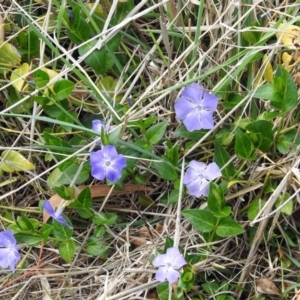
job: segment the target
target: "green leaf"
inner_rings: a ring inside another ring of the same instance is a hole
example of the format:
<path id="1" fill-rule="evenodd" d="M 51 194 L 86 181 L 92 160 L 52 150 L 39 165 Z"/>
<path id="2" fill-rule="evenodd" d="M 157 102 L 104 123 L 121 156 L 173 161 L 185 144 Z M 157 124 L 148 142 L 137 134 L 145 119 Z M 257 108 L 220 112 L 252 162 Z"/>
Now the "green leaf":
<path id="1" fill-rule="evenodd" d="M 277 145 L 277 149 L 280 153 L 285 154 L 288 152 L 290 153 L 288 154 L 292 154 L 296 152 L 297 148 L 300 144 L 300 136 L 296 128 L 295 128 L 279 136 L 278 142 Z"/>
<path id="2" fill-rule="evenodd" d="M 84 219 L 88 219 L 92 217 L 94 215 L 90 208 L 87 208 L 77 207 L 76 210 L 79 216 Z"/>
<path id="3" fill-rule="evenodd" d="M 74 256 L 75 250 L 75 244 L 73 240 L 69 239 L 61 244 L 59 248 L 59 253 L 62 258 L 63 259 L 67 262 L 70 263 L 72 260 Z"/>
<path id="4" fill-rule="evenodd" d="M 201 284 L 201 285 L 204 291 L 209 295 L 214 295 L 220 288 L 218 284 L 214 282 L 207 282 L 203 284 Z"/>
<path id="5" fill-rule="evenodd" d="M 61 239 L 67 239 L 71 238 L 72 234 L 73 234 L 73 230 L 69 228 L 54 220 L 52 222 L 53 228 L 53 232 L 55 237 Z M 70 225 L 70 221 L 69 223 L 68 220 L 64 214 L 63 216 L 67 221 Z"/>
<path id="6" fill-rule="evenodd" d="M 169 297 L 169 283 L 167 282 L 163 282 L 165 283 L 161 283 L 156 286 L 157 292 L 157 293 L 159 300 L 181 300 L 176 297 L 171 293 L 171 299 Z"/>
<path id="7" fill-rule="evenodd" d="M 244 231 L 243 227 L 236 222 L 236 221 L 229 217 L 224 217 L 226 218 L 221 218 L 218 224 L 216 231 L 217 235 L 221 237 L 225 237 L 237 235 L 243 233 Z"/>
<path id="8" fill-rule="evenodd" d="M 259 41 L 259 37 L 255 31 L 249 31 L 251 30 L 242 32 L 242 37 L 250 44 L 248 45 L 253 45 L 257 42 Z"/>
<path id="9" fill-rule="evenodd" d="M 28 160 L 18 152 L 14 150 L 4 150 L 1 155 L 2 160 L 0 162 L 0 169 L 6 172 L 10 173 L 14 172 L 27 171 L 34 170 L 35 166 Z"/>
<path id="10" fill-rule="evenodd" d="M 79 168 L 81 169 L 79 175 L 76 179 L 75 184 L 81 184 L 83 183 L 89 178 L 90 174 L 90 167 L 88 163 L 84 164 L 82 168 L 78 163 L 75 163 L 69 167 L 63 172 L 59 171 L 59 167 L 54 169 L 50 174 L 47 180 L 48 185 L 52 188 L 56 187 L 60 187 L 64 185 L 68 185 L 70 184 L 70 180 L 77 174 Z"/>
<path id="11" fill-rule="evenodd" d="M 41 88 L 45 87 L 48 83 L 50 79 L 49 75 L 44 71 L 39 69 L 40 70 L 36 70 L 33 74 L 34 85 L 39 88 Z"/>
<path id="12" fill-rule="evenodd" d="M 298 94 L 296 85 L 291 74 L 289 74 L 282 66 L 278 66 L 275 76 L 272 83 L 261 86 L 257 88 L 254 92 L 253 96 L 257 98 L 267 99 L 271 101 L 271 105 L 277 109 L 285 112 L 289 111 L 293 109 L 297 103 Z"/>
<path id="13" fill-rule="evenodd" d="M 221 168 L 227 164 L 231 157 L 220 143 L 216 141 L 215 143 L 214 156 L 214 162 Z M 222 170 L 222 175 L 227 179 L 234 175 L 235 171 L 233 163 L 231 162 L 223 169 Z"/>
<path id="14" fill-rule="evenodd" d="M 160 161 L 162 162 L 154 162 L 152 165 L 153 167 L 158 173 L 161 177 L 163 179 L 167 180 L 174 181 L 178 179 L 178 175 L 175 169 L 175 167 L 168 162 L 164 161 Z"/>
<path id="15" fill-rule="evenodd" d="M 175 189 L 173 189 L 170 194 L 168 199 L 169 203 L 177 203 L 179 198 L 179 190 Z"/>
<path id="16" fill-rule="evenodd" d="M 19 65 L 21 62 L 21 56 L 17 49 L 11 44 L 7 42 L 1 41 L 0 42 L 0 62 L 6 64 L 14 64 Z"/>
<path id="17" fill-rule="evenodd" d="M 152 144 L 157 144 L 163 137 L 167 128 L 169 122 L 165 121 L 157 124 L 156 124 L 148 129 L 145 134 L 146 136 L 146 138 L 149 144 L 154 145 Z"/>
<path id="18" fill-rule="evenodd" d="M 258 98 L 260 98 L 268 100 L 277 102 L 283 99 L 280 93 L 278 93 L 273 85 L 274 84 L 268 83 L 257 88 L 254 92 L 253 97 Z"/>
<path id="19" fill-rule="evenodd" d="M 280 212 L 285 214 L 286 215 L 290 216 L 293 212 L 293 210 L 294 204 L 292 199 L 290 199 L 280 210 Z M 284 193 L 280 195 L 279 196 L 275 203 L 275 207 L 278 208 L 280 206 L 290 198 L 290 194 L 288 193 Z"/>
<path id="20" fill-rule="evenodd" d="M 73 200 L 75 197 L 75 188 L 71 186 L 67 186 L 69 187 L 65 187 L 59 188 L 61 187 L 55 187 L 55 191 L 62 199 L 67 200 Z"/>
<path id="21" fill-rule="evenodd" d="M 214 228 L 217 222 L 217 219 L 213 216 L 212 212 L 203 210 L 195 209 L 190 209 L 182 211 L 182 215 L 191 223 L 194 228 L 200 232 L 211 232 Z"/>
<path id="22" fill-rule="evenodd" d="M 191 132 L 187 131 L 186 127 L 184 126 L 180 126 L 173 134 L 174 138 L 179 137 L 187 138 L 192 140 L 199 141 L 207 132 L 202 130 L 198 130 Z"/>
<path id="23" fill-rule="evenodd" d="M 58 137 L 44 131 L 43 136 L 47 144 L 45 144 L 45 147 L 50 146 L 54 146 L 58 149 L 57 153 L 53 154 L 59 161 L 65 159 L 66 155 L 68 155 L 70 154 L 70 151 L 67 150 L 72 149 L 72 147 L 69 143 Z M 52 147 L 47 147 L 51 150 Z M 61 155 L 64 154 L 66 154 L 65 155 Z"/>
<path id="24" fill-rule="evenodd" d="M 76 200 L 82 207 L 89 207 L 91 206 L 92 198 L 91 192 L 89 187 L 87 187 L 81 191 Z"/>
<path id="25" fill-rule="evenodd" d="M 41 228 L 42 235 L 43 237 L 43 241 L 46 242 L 47 242 L 48 238 L 51 233 L 53 229 L 53 226 L 50 224 L 43 224 Z"/>
<path id="26" fill-rule="evenodd" d="M 272 146 L 274 142 L 273 141 L 274 132 L 273 127 L 273 123 L 270 122 L 265 120 L 258 120 L 253 122 L 252 122 L 246 126 L 246 130 L 257 134 L 260 134 L 262 139 L 261 143 L 258 148 L 263 152 L 267 152 Z"/>
<path id="27" fill-rule="evenodd" d="M 104 75 L 106 71 L 108 71 L 114 65 L 114 61 L 113 60 L 107 53 L 105 47 L 101 49 L 100 50 L 96 49 L 84 60 L 87 65 L 93 69 L 100 75 Z M 79 48 L 79 54 L 82 56 L 96 45 L 97 41 L 92 41 L 84 45 Z"/>
<path id="28" fill-rule="evenodd" d="M 21 244 L 25 244 L 29 246 L 36 246 L 42 243 L 43 239 L 43 238 L 40 234 L 36 233 L 27 233 L 19 232 L 15 234 L 14 235 L 15 239 L 16 237 L 17 242 Z"/>
<path id="29" fill-rule="evenodd" d="M 236 155 L 241 158 L 244 159 L 248 160 L 249 159 L 253 159 L 253 155 L 254 147 L 249 137 L 245 134 L 238 128 L 236 130 L 235 150 Z"/>
<path id="30" fill-rule="evenodd" d="M 76 200 L 69 205 L 70 208 L 76 208 L 77 211 L 81 218 L 87 219 L 93 216 L 93 214 L 91 210 L 92 204 L 92 198 L 91 194 L 90 189 L 91 188 L 87 187 L 85 189 L 81 191 Z"/>
<path id="31" fill-rule="evenodd" d="M 102 240 L 98 238 L 94 237 L 90 237 L 87 241 L 87 249 L 86 247 L 87 254 L 91 255 L 96 257 L 99 256 L 103 258 L 106 258 L 108 254 L 109 246 Z"/>
<path id="32" fill-rule="evenodd" d="M 16 225 L 18 226 L 20 230 L 25 231 L 34 231 L 38 228 L 39 224 L 37 223 L 39 223 L 36 219 L 30 218 L 25 217 L 27 216 L 22 215 L 17 217 Z"/>
<path id="33" fill-rule="evenodd" d="M 223 194 L 222 188 L 219 188 L 215 183 L 211 182 L 210 183 L 208 199 L 207 200 L 209 209 L 213 212 L 218 212 L 222 210 L 226 203 L 225 198 Z"/>
<path id="34" fill-rule="evenodd" d="M 247 212 L 247 216 L 249 220 L 254 220 L 258 214 L 261 209 L 263 208 L 267 201 L 259 199 L 255 199 L 250 205 Z"/>
<path id="35" fill-rule="evenodd" d="M 93 223 L 99 225 L 107 225 L 112 226 L 110 225 L 115 225 L 117 219 L 117 215 L 114 213 L 108 213 L 98 212 L 93 218 Z"/>
<path id="36" fill-rule="evenodd" d="M 283 89 L 282 93 L 283 97 L 279 102 L 275 101 L 271 101 L 271 104 L 276 108 L 281 109 L 286 112 L 290 111 L 291 110 L 297 105 L 298 95 L 298 91 L 297 86 L 291 74 L 281 66 L 279 65 L 276 71 L 276 73 L 274 79 L 279 78 L 283 80 Z M 274 86 L 277 87 L 275 81 L 273 82 Z"/>
<path id="37" fill-rule="evenodd" d="M 179 159 L 179 149 L 178 145 L 176 145 L 172 147 L 168 149 L 167 148 L 166 154 L 162 156 L 165 159 L 172 163 L 173 166 L 177 166 Z"/>
<path id="38" fill-rule="evenodd" d="M 115 24 L 119 24 L 131 11 L 134 7 L 134 1 L 132 0 L 129 0 L 125 1 L 119 1 L 117 5 L 116 16 L 113 20 L 114 25 Z"/>
<path id="39" fill-rule="evenodd" d="M 60 101 L 68 97 L 74 89 L 75 85 L 74 83 L 68 80 L 64 79 L 63 79 L 56 82 L 55 83 L 53 87 L 54 94 L 55 92 L 54 98 L 56 101 Z"/>
<path id="40" fill-rule="evenodd" d="M 230 215 L 231 211 L 231 207 L 229 206 L 225 206 L 225 207 L 220 210 L 221 211 L 215 212 L 214 211 L 214 216 L 220 218 L 226 217 Z"/>
<path id="41" fill-rule="evenodd" d="M 89 26 L 89 25 L 84 19 L 81 15 L 81 8 L 78 4 L 73 7 L 72 12 L 74 18 L 70 19 L 69 16 L 68 12 L 66 9 L 64 16 L 63 15 L 65 27 L 66 25 L 68 35 L 71 41 L 76 44 L 81 44 L 79 43 L 84 42 L 93 36 L 93 32 Z"/>
<path id="42" fill-rule="evenodd" d="M 112 132 L 109 134 L 108 139 L 108 143 L 106 144 L 113 145 L 117 146 L 117 145 L 120 138 L 121 130 L 122 132 L 122 127 L 116 127 L 118 128 L 114 128 Z M 102 130 L 101 135 L 104 134 L 104 130 L 103 132 Z M 102 139 L 103 141 L 103 138 Z"/>

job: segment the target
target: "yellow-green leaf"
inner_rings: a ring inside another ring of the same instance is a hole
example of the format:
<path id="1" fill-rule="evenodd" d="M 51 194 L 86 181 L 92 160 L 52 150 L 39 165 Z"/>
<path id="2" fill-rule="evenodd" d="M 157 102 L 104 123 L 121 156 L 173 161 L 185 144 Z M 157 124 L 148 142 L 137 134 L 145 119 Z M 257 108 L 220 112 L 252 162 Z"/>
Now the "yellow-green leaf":
<path id="1" fill-rule="evenodd" d="M 17 171 L 25 171 L 34 170 L 35 166 L 21 154 L 14 150 L 6 150 L 2 152 L 1 157 L 0 167 L 3 171 L 11 173 Z"/>
<path id="2" fill-rule="evenodd" d="M 268 56 L 266 53 L 263 58 L 263 63 L 264 77 L 266 81 L 271 83 L 273 80 L 273 69 Z"/>
<path id="3" fill-rule="evenodd" d="M 20 67 L 15 69 L 12 71 L 10 80 L 13 82 L 14 81 L 13 85 L 17 91 L 26 91 L 28 88 L 28 84 L 25 82 L 27 82 L 26 77 L 20 78 L 21 77 L 29 73 L 30 67 L 28 63 L 23 63 Z"/>
<path id="4" fill-rule="evenodd" d="M 300 27 L 294 25 L 280 24 L 278 28 L 278 32 L 276 34 L 277 39 L 289 49 L 296 49 L 296 48 L 295 44 L 299 44 L 300 42 L 299 38 L 300 36 Z"/>
<path id="5" fill-rule="evenodd" d="M 9 43 L 1 41 L 0 42 L 0 63 L 9 64 L 14 64 L 19 65 L 21 61 L 21 56 L 15 47 Z"/>

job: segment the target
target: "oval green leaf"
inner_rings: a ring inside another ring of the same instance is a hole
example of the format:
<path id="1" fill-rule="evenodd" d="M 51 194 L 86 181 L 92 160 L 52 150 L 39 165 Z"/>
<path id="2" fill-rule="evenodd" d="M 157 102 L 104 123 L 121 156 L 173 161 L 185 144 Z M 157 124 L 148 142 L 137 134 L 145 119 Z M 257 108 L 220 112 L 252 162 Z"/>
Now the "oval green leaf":
<path id="1" fill-rule="evenodd" d="M 73 90 L 75 86 L 74 83 L 68 80 L 64 79 L 62 79 L 55 83 L 53 87 L 53 90 L 55 94 L 54 97 L 55 100 L 60 101 L 66 98 L 70 95 Z"/>
<path id="2" fill-rule="evenodd" d="M 227 237 L 237 235 L 243 233 L 244 231 L 243 227 L 236 222 L 236 221 L 229 217 L 225 217 L 225 218 L 220 219 L 216 231 L 217 235 L 221 237 Z"/>
<path id="3" fill-rule="evenodd" d="M 70 240 L 67 241 L 62 243 L 59 248 L 59 253 L 62 258 L 67 262 L 70 263 L 72 261 L 75 251 L 75 245 L 74 241 L 70 239 Z"/>
<path id="4" fill-rule="evenodd" d="M 200 232 L 211 232 L 214 228 L 217 222 L 217 220 L 210 211 L 201 210 L 197 209 L 188 209 L 190 210 L 186 210 L 182 211 L 182 215 L 191 223 L 194 228 Z"/>
<path id="5" fill-rule="evenodd" d="M 157 144 L 163 137 L 167 128 L 168 123 L 169 122 L 166 121 L 156 124 L 148 129 L 145 134 L 148 142 L 150 145 Z"/>

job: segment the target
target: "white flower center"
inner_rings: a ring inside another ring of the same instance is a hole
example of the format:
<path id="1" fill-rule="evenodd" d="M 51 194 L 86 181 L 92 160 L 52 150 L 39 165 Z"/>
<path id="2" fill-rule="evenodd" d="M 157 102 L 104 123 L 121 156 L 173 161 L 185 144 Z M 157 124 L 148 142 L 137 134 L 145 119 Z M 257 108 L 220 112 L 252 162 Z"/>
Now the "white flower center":
<path id="1" fill-rule="evenodd" d="M 108 167 L 111 165 L 111 161 L 107 160 L 105 160 L 105 166 Z"/>
<path id="2" fill-rule="evenodd" d="M 201 104 L 198 104 L 195 109 L 198 111 L 196 112 L 200 112 L 204 109 L 203 108 Z"/>
<path id="3" fill-rule="evenodd" d="M 196 178 L 200 181 L 202 181 L 204 178 L 203 174 L 198 174 L 198 178 Z"/>

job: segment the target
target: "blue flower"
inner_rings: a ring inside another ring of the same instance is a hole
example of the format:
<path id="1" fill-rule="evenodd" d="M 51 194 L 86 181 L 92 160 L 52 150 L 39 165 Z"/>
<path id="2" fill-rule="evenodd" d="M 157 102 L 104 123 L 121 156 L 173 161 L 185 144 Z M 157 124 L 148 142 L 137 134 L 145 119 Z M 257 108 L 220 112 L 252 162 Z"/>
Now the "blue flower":
<path id="1" fill-rule="evenodd" d="M 62 215 L 63 210 L 59 208 L 55 211 L 53 207 L 51 205 L 49 200 L 48 200 L 44 202 L 43 205 L 44 210 L 55 220 L 65 226 L 71 229 L 72 229 L 72 226 L 70 226 Z"/>
<path id="2" fill-rule="evenodd" d="M 103 121 L 99 120 L 93 120 L 92 123 L 92 130 L 100 134 L 101 134 L 102 130 L 106 131 L 104 132 L 108 132 L 113 128 L 110 126 L 106 125 Z"/>
<path id="3" fill-rule="evenodd" d="M 101 137 L 102 135 L 102 131 L 107 134 L 108 133 L 114 128 L 111 126 L 106 125 L 103 121 L 99 120 L 93 120 L 92 123 L 92 130 L 99 134 Z M 97 141 L 96 144 L 99 145 L 102 143 L 99 141 Z"/>
<path id="4" fill-rule="evenodd" d="M 155 277 L 157 281 L 163 282 L 166 280 L 171 284 L 175 282 L 179 278 L 180 274 L 178 270 L 183 267 L 186 263 L 186 262 L 183 256 L 179 251 L 177 247 L 167 248 L 166 254 L 160 254 L 156 256 L 152 262 L 152 263 L 155 267 L 159 267 Z"/>
<path id="5" fill-rule="evenodd" d="M 17 245 L 16 240 L 13 234 L 12 230 L 5 230 L 7 231 L 0 232 L 0 266 L 3 268 L 7 268 L 8 266 L 13 273 L 15 270 L 15 266 L 17 262 L 21 257 L 18 251 L 19 250 L 19 246 Z"/>
<path id="6" fill-rule="evenodd" d="M 222 175 L 220 169 L 215 162 L 208 165 L 204 163 L 193 160 L 189 164 L 189 166 L 184 176 L 183 181 L 187 188 L 189 194 L 196 197 L 204 196 L 208 196 L 209 188 L 209 184 L 211 180 L 213 180 Z"/>
<path id="7" fill-rule="evenodd" d="M 92 169 L 91 173 L 93 177 L 99 180 L 103 180 L 106 178 L 112 182 L 116 182 L 121 177 L 122 173 L 122 169 L 126 167 L 126 160 L 124 156 L 120 154 L 118 154 L 116 148 L 112 145 L 102 146 L 102 149 L 97 151 L 90 154 L 90 162 Z"/>
<path id="8" fill-rule="evenodd" d="M 214 127 L 213 114 L 217 107 L 218 99 L 215 95 L 211 94 L 204 90 L 203 86 L 196 83 L 192 83 L 184 89 L 180 98 L 176 102 L 174 106 L 176 115 L 178 119 L 182 120 L 187 129 L 187 130 L 191 132 L 195 130 L 206 129 L 211 129 Z"/>

